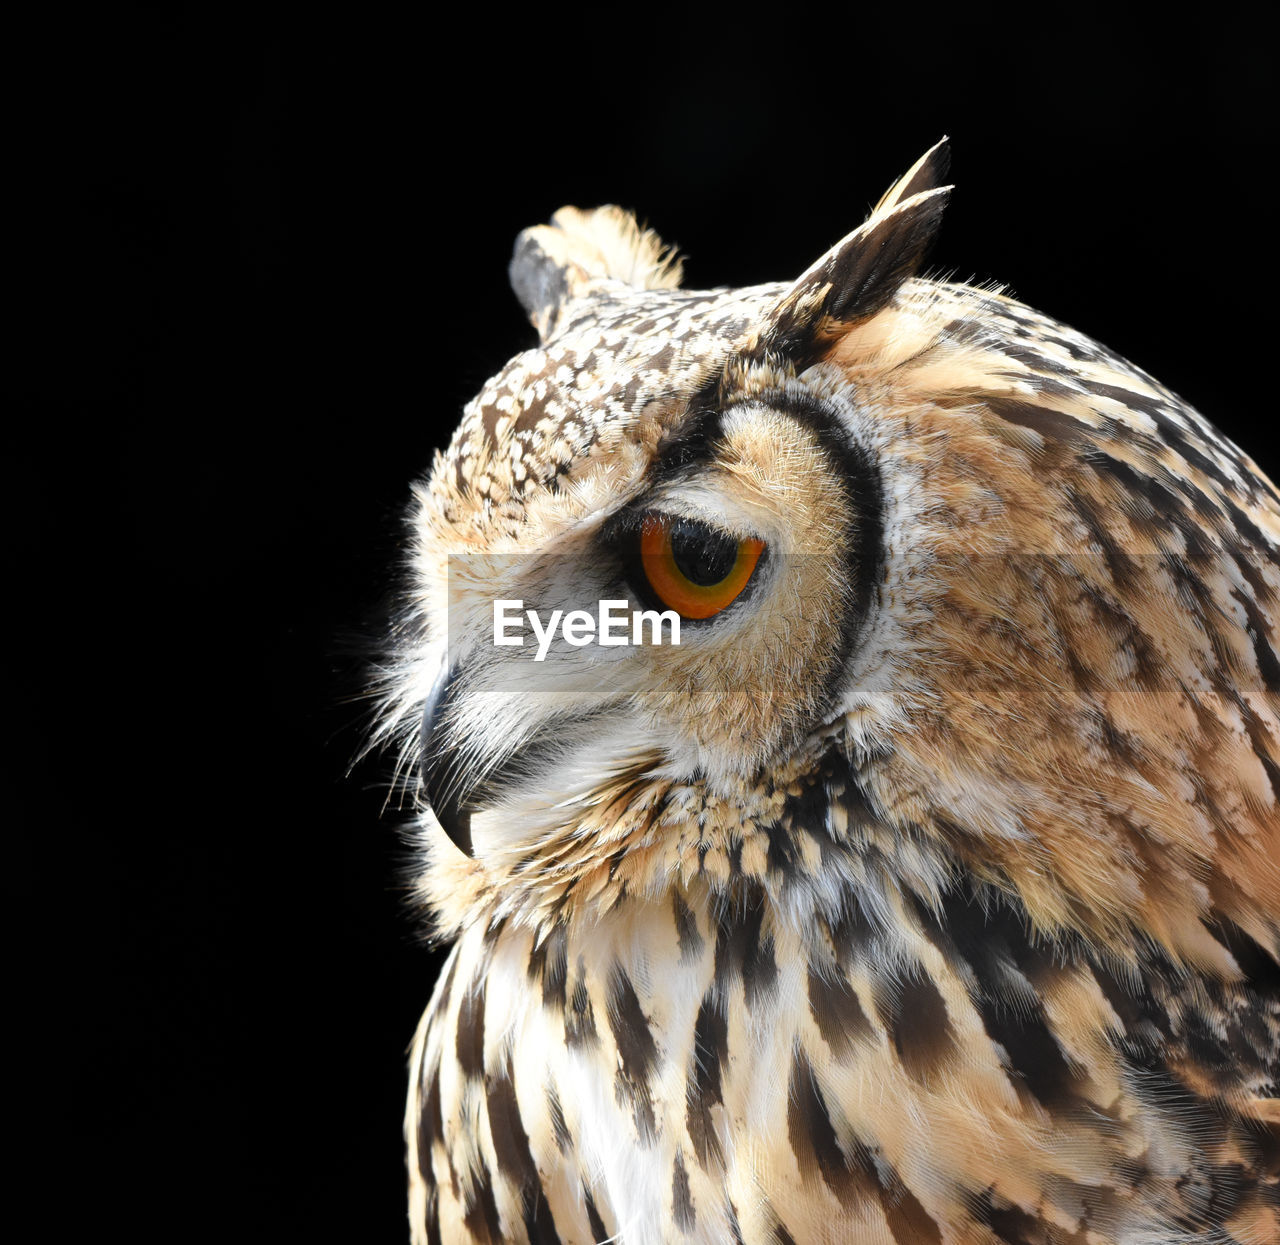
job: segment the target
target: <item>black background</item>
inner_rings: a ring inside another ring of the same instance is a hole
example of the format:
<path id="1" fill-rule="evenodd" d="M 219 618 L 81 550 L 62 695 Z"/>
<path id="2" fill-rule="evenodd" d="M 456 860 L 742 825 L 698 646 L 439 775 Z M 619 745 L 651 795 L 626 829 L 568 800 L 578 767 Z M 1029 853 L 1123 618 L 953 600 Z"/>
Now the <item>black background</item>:
<path id="1" fill-rule="evenodd" d="M 402 1240 L 404 1052 L 435 973 L 403 896 L 397 812 L 383 809 L 388 765 L 374 760 L 348 774 L 368 708 L 353 698 L 397 568 L 407 491 L 480 383 L 532 337 L 505 284 L 512 237 L 565 202 L 632 206 L 687 254 L 687 285 L 740 284 L 792 276 L 861 219 L 883 189 L 943 132 L 953 136 L 955 193 L 933 270 L 1006 283 L 1022 299 L 1098 337 L 1183 394 L 1275 473 L 1266 291 L 1271 133 L 1264 38 L 1236 11 L 1197 28 L 1170 26 L 1168 11 L 1008 10 L 973 3 L 941 12 L 786 9 L 721 17 L 524 9 L 513 15 L 310 9 L 292 15 L 170 8 L 65 24 L 41 36 L 17 121 L 20 194 L 31 218 L 12 242 L 36 279 L 21 297 L 23 412 L 11 427 L 10 531 L 33 641 L 13 656 L 18 683 L 35 692 L 35 766 L 16 777 L 35 810 L 19 832 L 15 897 L 31 901 L 20 967 L 70 1005 L 38 1030 L 67 1052 L 49 1087 L 70 1086 L 48 1158 L 66 1179 L 52 1219 L 129 1226 L 133 1239 Z"/>

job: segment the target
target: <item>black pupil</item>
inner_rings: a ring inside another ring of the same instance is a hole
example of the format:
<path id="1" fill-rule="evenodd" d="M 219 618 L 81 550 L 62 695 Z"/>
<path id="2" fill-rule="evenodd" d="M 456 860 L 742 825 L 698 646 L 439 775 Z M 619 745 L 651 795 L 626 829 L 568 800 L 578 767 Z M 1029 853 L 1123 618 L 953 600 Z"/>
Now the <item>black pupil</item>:
<path id="1" fill-rule="evenodd" d="M 726 578 L 733 568 L 738 556 L 739 542 L 734 538 L 688 521 L 677 521 L 671 531 L 671 549 L 676 566 L 687 579 L 700 586 L 713 586 Z"/>

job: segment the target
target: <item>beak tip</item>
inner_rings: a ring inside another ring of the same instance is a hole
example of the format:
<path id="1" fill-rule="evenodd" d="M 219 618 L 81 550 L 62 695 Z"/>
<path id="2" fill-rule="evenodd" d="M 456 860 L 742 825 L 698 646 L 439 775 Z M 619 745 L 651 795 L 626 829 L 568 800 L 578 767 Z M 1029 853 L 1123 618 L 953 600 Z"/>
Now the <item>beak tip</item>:
<path id="1" fill-rule="evenodd" d="M 450 841 L 467 857 L 473 857 L 471 829 L 471 810 L 460 805 L 457 800 L 433 791 L 429 783 L 426 788 L 426 796 L 436 821 Z"/>

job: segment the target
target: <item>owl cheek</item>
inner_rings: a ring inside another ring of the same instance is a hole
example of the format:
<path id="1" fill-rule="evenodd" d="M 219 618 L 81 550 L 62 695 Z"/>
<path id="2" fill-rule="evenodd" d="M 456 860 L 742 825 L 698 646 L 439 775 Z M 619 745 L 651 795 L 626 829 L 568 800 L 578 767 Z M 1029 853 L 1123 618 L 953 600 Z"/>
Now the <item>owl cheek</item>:
<path id="1" fill-rule="evenodd" d="M 553 697 L 543 695 L 549 684 L 495 690 L 493 682 L 506 668 L 473 655 L 457 663 L 443 662 L 422 707 L 420 761 L 421 790 L 444 834 L 466 856 L 486 864 L 564 829 L 567 806 L 590 811 L 593 794 L 612 784 L 623 790 L 661 762 L 660 743 L 628 709 L 625 699 L 602 699 L 596 680 L 578 701 L 566 704 L 564 690 Z M 553 685 L 561 690 L 567 685 L 562 677 Z"/>

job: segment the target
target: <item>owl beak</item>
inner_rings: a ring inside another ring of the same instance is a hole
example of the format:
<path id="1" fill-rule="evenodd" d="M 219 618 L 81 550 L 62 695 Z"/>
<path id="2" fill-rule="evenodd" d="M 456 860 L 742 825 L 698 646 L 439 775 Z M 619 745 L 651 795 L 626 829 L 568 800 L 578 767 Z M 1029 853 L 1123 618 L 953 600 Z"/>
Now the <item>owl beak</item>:
<path id="1" fill-rule="evenodd" d="M 421 733 L 421 774 L 425 795 L 439 823 L 451 841 L 466 855 L 472 856 L 471 823 L 471 810 L 463 805 L 461 786 L 454 762 L 455 752 L 446 742 L 446 714 L 457 679 L 457 671 L 446 658 L 442 665 L 424 706 Z"/>

